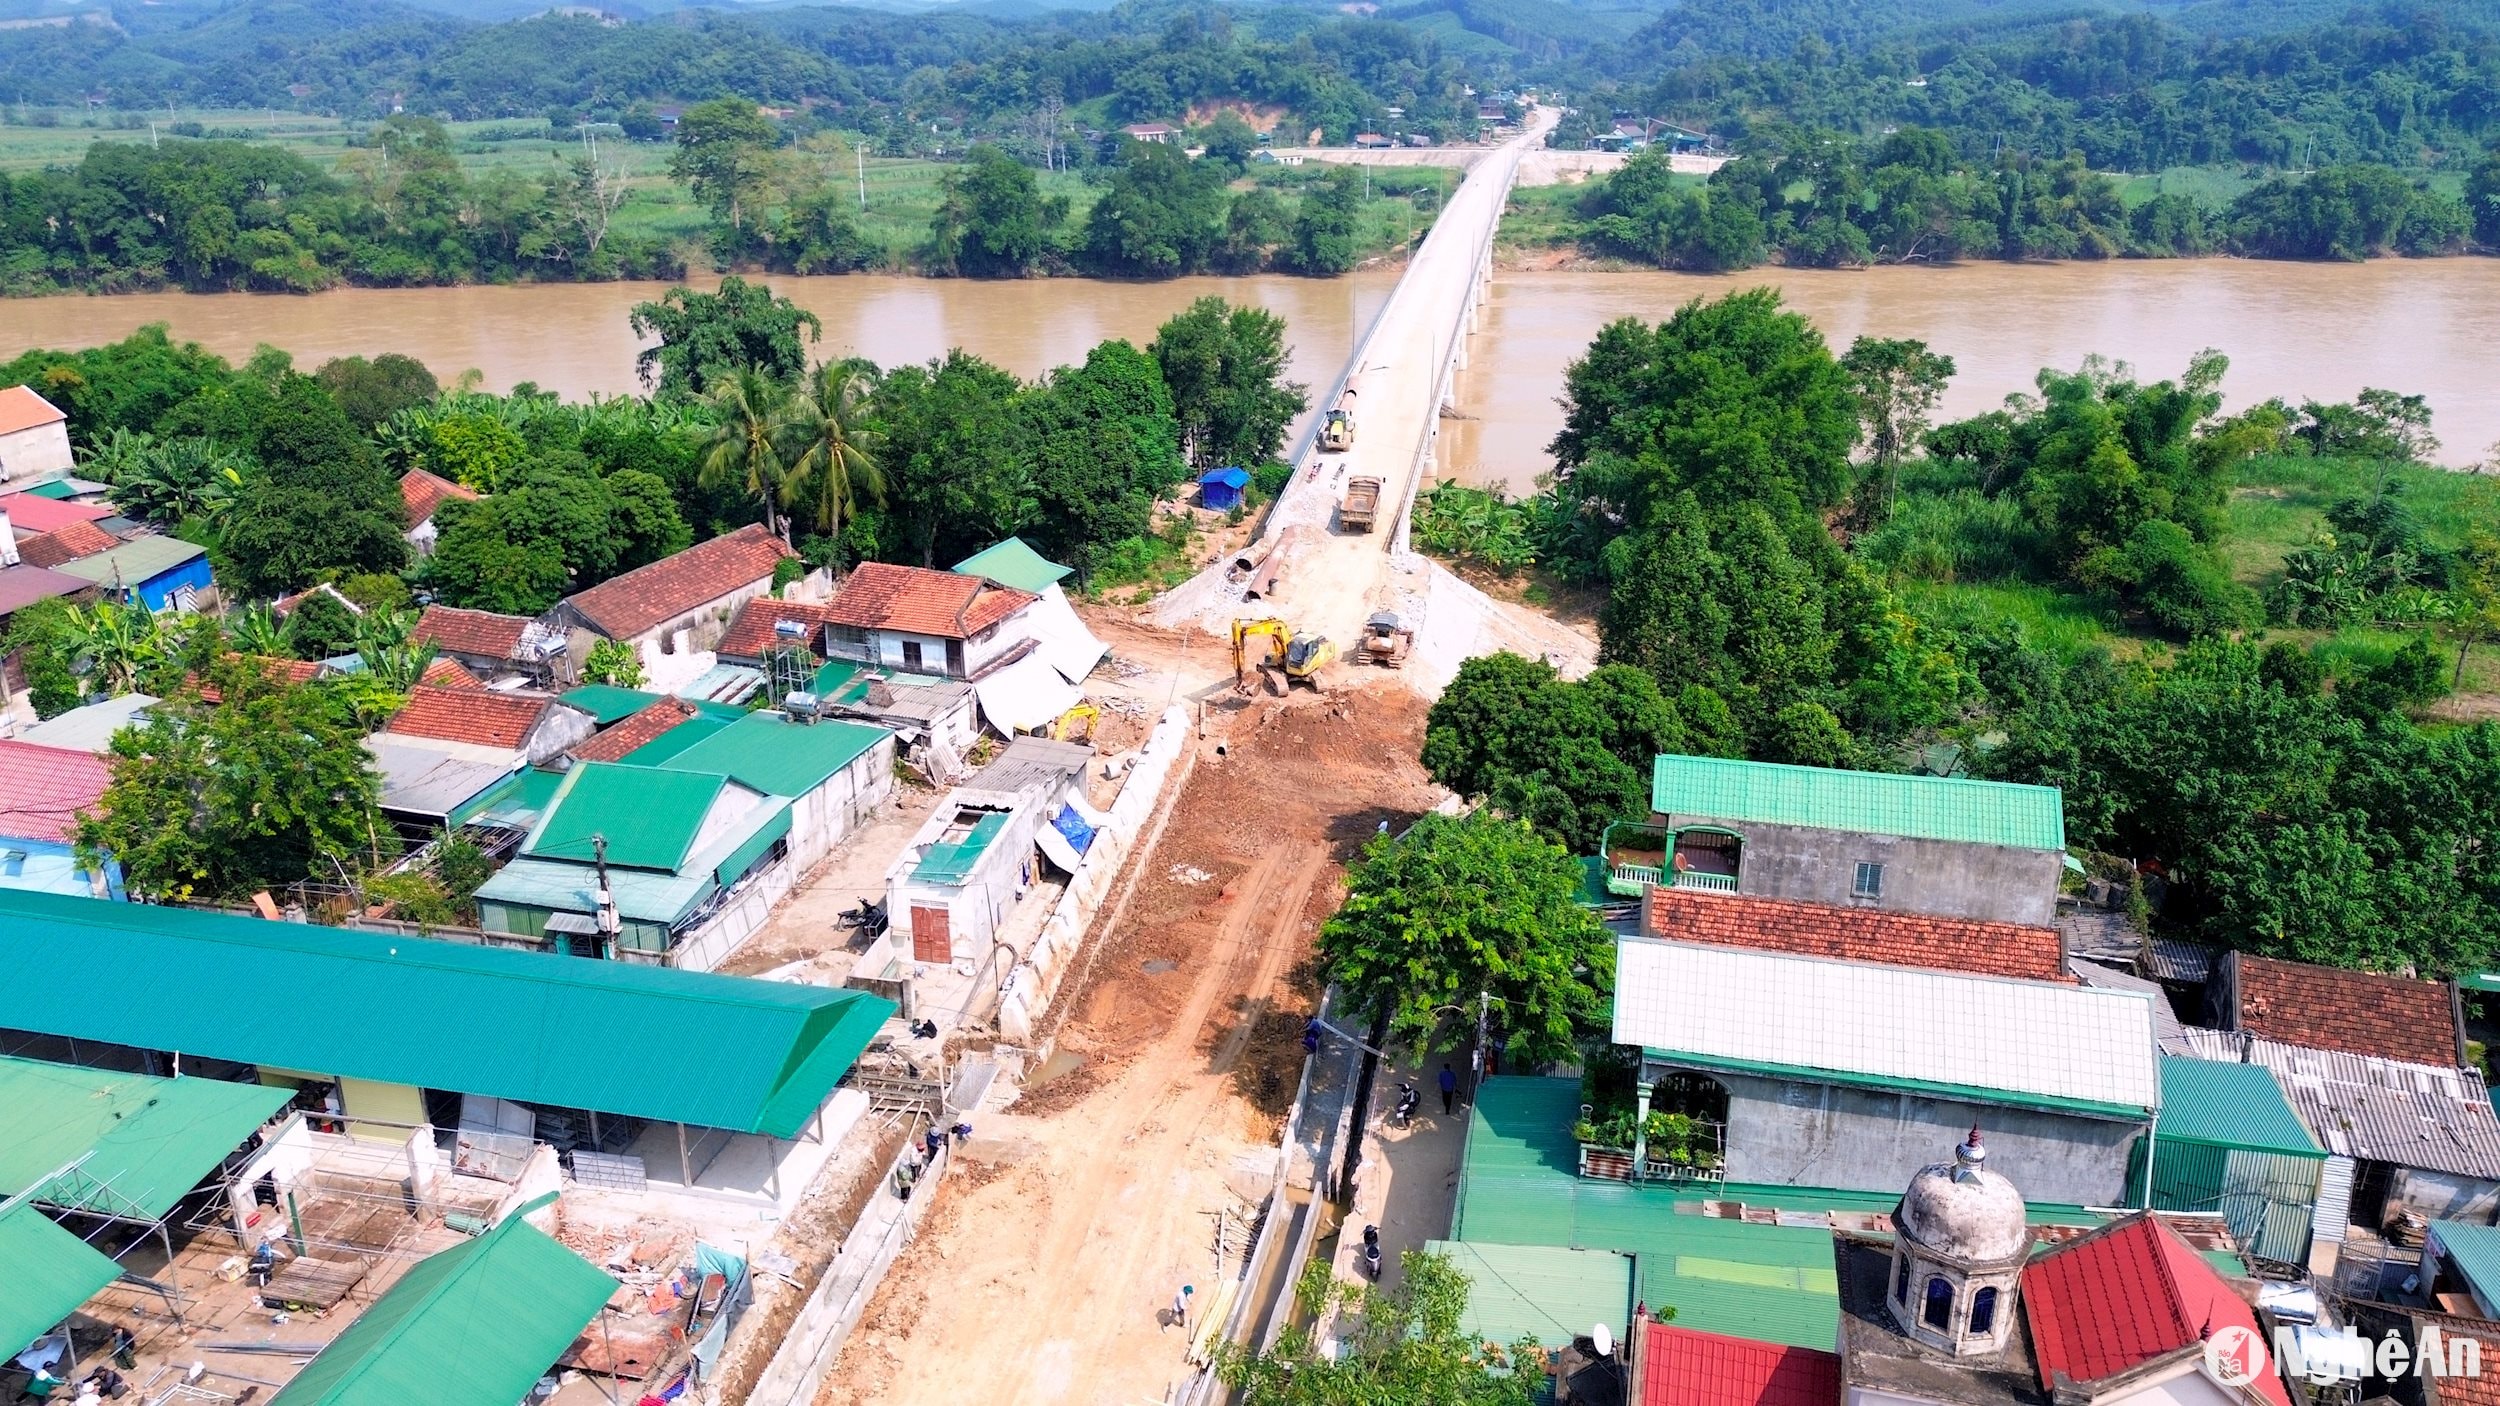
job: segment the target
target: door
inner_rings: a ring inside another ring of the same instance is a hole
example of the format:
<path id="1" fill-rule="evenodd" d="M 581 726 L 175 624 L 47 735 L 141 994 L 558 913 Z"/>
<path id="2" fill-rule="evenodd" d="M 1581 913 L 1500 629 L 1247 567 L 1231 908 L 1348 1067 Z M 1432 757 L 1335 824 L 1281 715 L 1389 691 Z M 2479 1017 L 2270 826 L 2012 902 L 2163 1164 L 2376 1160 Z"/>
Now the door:
<path id="1" fill-rule="evenodd" d="M 915 905 L 910 908 L 912 932 L 913 958 L 920 962 L 945 963 L 952 960 L 950 917 L 948 908 L 940 906 Z"/>

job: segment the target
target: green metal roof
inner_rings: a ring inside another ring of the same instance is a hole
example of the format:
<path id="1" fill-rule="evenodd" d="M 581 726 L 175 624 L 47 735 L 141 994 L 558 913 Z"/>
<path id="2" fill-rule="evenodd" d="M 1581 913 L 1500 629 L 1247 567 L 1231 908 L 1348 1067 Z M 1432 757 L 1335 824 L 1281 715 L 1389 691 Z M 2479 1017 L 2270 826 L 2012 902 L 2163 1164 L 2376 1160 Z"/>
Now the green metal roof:
<path id="1" fill-rule="evenodd" d="M 81 1304 L 119 1277 L 120 1266 L 45 1217 L 32 1203 L 0 1209 L 0 1280 L 7 1284 L 7 1292 L 0 1295 L 0 1358 L 12 1357 L 78 1309 Z"/>
<path id="2" fill-rule="evenodd" d="M 66 480 L 52 480 L 21 490 L 27 493 L 49 499 L 65 501 L 75 498 L 77 489 Z"/>
<path id="3" fill-rule="evenodd" d="M 749 714 L 699 739 L 664 763 L 669 770 L 721 773 L 768 795 L 795 798 L 808 794 L 892 734 L 878 728 L 841 721 L 796 722 L 775 714 Z"/>
<path id="4" fill-rule="evenodd" d="M 56 568 L 63 573 L 101 584 L 137 586 L 206 554 L 204 547 L 169 536 L 144 536 L 128 540 L 112 549 L 67 562 Z"/>
<path id="5" fill-rule="evenodd" d="M 800 1131 L 895 1007 L 870 993 L 276 922 L 196 910 L 0 891 L 0 1027 L 348 1077 L 789 1137 Z M 281 991 L 316 993 L 275 1019 L 251 1016 Z M 114 1000 L 63 998 L 92 984 L 98 972 L 113 973 Z"/>
<path id="6" fill-rule="evenodd" d="M 2166 1055 L 2160 1059 L 2162 1105 L 2158 1142 L 2187 1141 L 2321 1159 L 2326 1155 L 2296 1115 L 2271 1071 L 2263 1066 Z"/>
<path id="7" fill-rule="evenodd" d="M 625 755 L 623 761 L 633 766 L 660 767 L 686 750 L 724 728 L 735 719 L 700 714 L 679 724 Z"/>
<path id="8" fill-rule="evenodd" d="M 170 1079 L 0 1057 L 0 1125 L 10 1132 L 0 1143 L 0 1198 L 45 1186 L 34 1199 L 147 1221 L 158 1220 L 289 1101 L 289 1090 L 195 1078 Z M 75 1171 L 44 1185 L 54 1172 L 83 1157 Z M 31 1000 L 36 989 L 22 988 Z"/>
<path id="9" fill-rule="evenodd" d="M 618 1287 L 617 1281 L 514 1214 L 479 1238 L 423 1259 L 383 1294 L 272 1398 L 270 1406 L 397 1406 L 422 1401 L 434 1406 L 508 1406 L 522 1399 L 582 1332 Z"/>
<path id="10" fill-rule="evenodd" d="M 940 884 L 960 884 L 969 877 L 984 852 L 1003 830 L 1009 817 L 1007 812 L 991 812 L 982 816 L 959 841 L 934 843 L 915 867 L 913 878 Z"/>
<path id="11" fill-rule="evenodd" d="M 1898 775 L 1680 755 L 1661 755 L 1654 762 L 1651 810 L 1668 816 L 1744 821 L 2057 851 L 2065 849 L 2061 794 L 2054 788 L 1946 777 Z"/>
<path id="12" fill-rule="evenodd" d="M 956 573 L 983 577 L 1012 588 L 1038 594 L 1072 574 L 1072 568 L 1050 562 L 1018 537 L 1012 536 L 957 564 L 953 569 Z"/>
<path id="13" fill-rule="evenodd" d="M 479 888 L 476 897 L 483 902 L 577 914 L 596 914 L 595 871 L 590 865 L 568 861 L 540 860 L 522 857 L 508 863 Z M 674 928 L 718 889 L 710 871 L 680 874 L 614 868 L 610 876 L 610 895 L 622 919 Z"/>
<path id="14" fill-rule="evenodd" d="M 1616 1252 L 1547 1246 L 1518 1246 L 1432 1241 L 1426 1249 L 1445 1256 L 1471 1281 L 1463 1325 L 1475 1339 L 1507 1346 L 1531 1337 L 1541 1345 L 1564 1345 L 1602 1321 L 1618 1341 L 1624 1341 L 1634 1303 L 1634 1259 Z"/>
<path id="15" fill-rule="evenodd" d="M 613 865 L 675 873 L 687 859 L 709 811 L 728 781 L 717 772 L 695 772 L 589 761 L 569 770 L 546 814 L 522 851 L 533 857 L 589 863 L 595 858 L 594 836 L 606 839 L 606 861 Z"/>
<path id="16" fill-rule="evenodd" d="M 604 727 L 628 717 L 662 698 L 661 694 L 606 684 L 590 684 L 577 687 L 559 695 L 560 702 L 592 715 L 600 727 Z"/>
<path id="17" fill-rule="evenodd" d="M 2500 1228 L 2447 1220 L 2432 1222 L 2431 1232 L 2446 1259 L 2487 1301 L 2500 1297 Z"/>

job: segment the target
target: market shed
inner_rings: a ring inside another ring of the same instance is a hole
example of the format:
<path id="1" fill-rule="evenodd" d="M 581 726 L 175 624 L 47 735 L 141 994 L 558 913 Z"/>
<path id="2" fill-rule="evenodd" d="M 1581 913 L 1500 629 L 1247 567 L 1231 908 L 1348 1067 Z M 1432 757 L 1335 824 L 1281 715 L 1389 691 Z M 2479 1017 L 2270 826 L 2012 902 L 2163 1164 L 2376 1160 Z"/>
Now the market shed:
<path id="1" fill-rule="evenodd" d="M 2272 1073 L 2261 1066 L 2164 1055 L 2160 1061 L 2162 1116 L 2152 1153 L 2149 1190 L 2153 1210 L 2223 1215 L 2238 1242 L 2260 1258 L 2305 1265 L 2326 1153 L 2301 1122 Z"/>
<path id="2" fill-rule="evenodd" d="M 10 1134 L 0 1141 L 0 1198 L 25 1197 L 59 1209 L 154 1225 L 287 1105 L 288 1090 L 199 1078 L 170 1079 L 0 1056 L 0 1123 Z"/>
<path id="3" fill-rule="evenodd" d="M 13 1201 L 0 1205 L 0 1279 L 8 1284 L 8 1292 L 0 1295 L 0 1357 L 12 1357 L 46 1333 L 120 1275 L 120 1266 L 46 1218 L 31 1202 Z"/>
<path id="4" fill-rule="evenodd" d="M 0 892 L 0 989 L 17 994 L 0 1027 L 431 1091 L 475 1095 L 711 1130 L 791 1139 L 807 1131 L 837 1083 L 895 1008 L 866 993 L 283 923 L 197 910 Z M 56 999 L 54 993 L 84 989 L 99 971 L 112 972 L 119 988 L 112 1001 Z M 248 1018 L 277 1000 L 284 1018 Z M 660 1047 L 701 1057 L 649 1057 Z"/>
<path id="5" fill-rule="evenodd" d="M 397 1406 L 421 1401 L 433 1406 L 506 1406 L 525 1399 L 618 1289 L 618 1282 L 527 1222 L 522 1214 L 547 1203 L 545 1199 L 512 1214 L 476 1240 L 433 1254 L 410 1269 L 272 1398 L 272 1406 Z"/>

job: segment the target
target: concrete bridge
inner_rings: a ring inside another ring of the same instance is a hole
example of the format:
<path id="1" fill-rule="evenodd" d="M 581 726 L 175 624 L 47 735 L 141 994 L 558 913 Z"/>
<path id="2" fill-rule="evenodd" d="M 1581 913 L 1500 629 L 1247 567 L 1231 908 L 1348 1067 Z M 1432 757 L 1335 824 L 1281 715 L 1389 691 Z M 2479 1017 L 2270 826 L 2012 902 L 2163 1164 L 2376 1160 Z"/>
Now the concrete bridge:
<path id="1" fill-rule="evenodd" d="M 1491 276 L 1494 233 L 1523 161 L 1538 149 L 1559 114 L 1539 109 L 1521 137 L 1479 154 L 1335 382 L 1318 393 L 1313 404 L 1323 412 L 1354 382 L 1356 435 L 1349 452 L 1323 453 L 1313 436 L 1297 448 L 1291 482 L 1270 508 L 1259 536 L 1242 552 L 1215 563 L 1156 602 L 1159 621 L 1223 632 L 1236 617 L 1277 615 L 1350 651 L 1367 616 L 1386 608 L 1419 632 L 1408 677 L 1426 695 L 1438 694 L 1465 657 L 1504 648 L 1548 656 L 1574 674 L 1585 670 L 1594 651 L 1591 641 L 1539 615 L 1496 603 L 1408 549 L 1408 525 L 1415 496 L 1435 469 L 1440 421 L 1451 411 L 1455 374 L 1466 366 Z M 1373 529 L 1348 532 L 1340 510 L 1349 481 L 1367 476 L 1384 482 Z"/>

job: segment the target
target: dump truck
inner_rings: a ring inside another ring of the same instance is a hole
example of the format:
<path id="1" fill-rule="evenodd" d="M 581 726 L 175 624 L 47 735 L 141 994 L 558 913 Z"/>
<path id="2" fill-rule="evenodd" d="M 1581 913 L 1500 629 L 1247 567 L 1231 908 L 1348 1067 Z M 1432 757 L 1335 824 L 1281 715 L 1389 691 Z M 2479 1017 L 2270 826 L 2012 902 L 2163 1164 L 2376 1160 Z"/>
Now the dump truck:
<path id="1" fill-rule="evenodd" d="M 1357 646 L 1356 657 L 1358 661 L 1388 668 L 1401 668 L 1414 643 L 1415 630 L 1403 626 L 1399 616 L 1393 612 L 1381 611 L 1370 616 L 1365 623 L 1363 634 Z"/>
<path id="2" fill-rule="evenodd" d="M 1368 533 L 1373 529 L 1380 499 L 1385 488 L 1385 481 L 1379 477 L 1360 476 L 1349 479 L 1340 511 L 1341 526 L 1347 531 Z"/>
<path id="3" fill-rule="evenodd" d="M 1348 451 L 1353 444 L 1355 430 L 1353 411 L 1358 393 L 1357 384 L 1350 381 L 1334 405 L 1326 412 L 1319 434 L 1319 446 L 1324 453 L 1341 453 Z"/>

